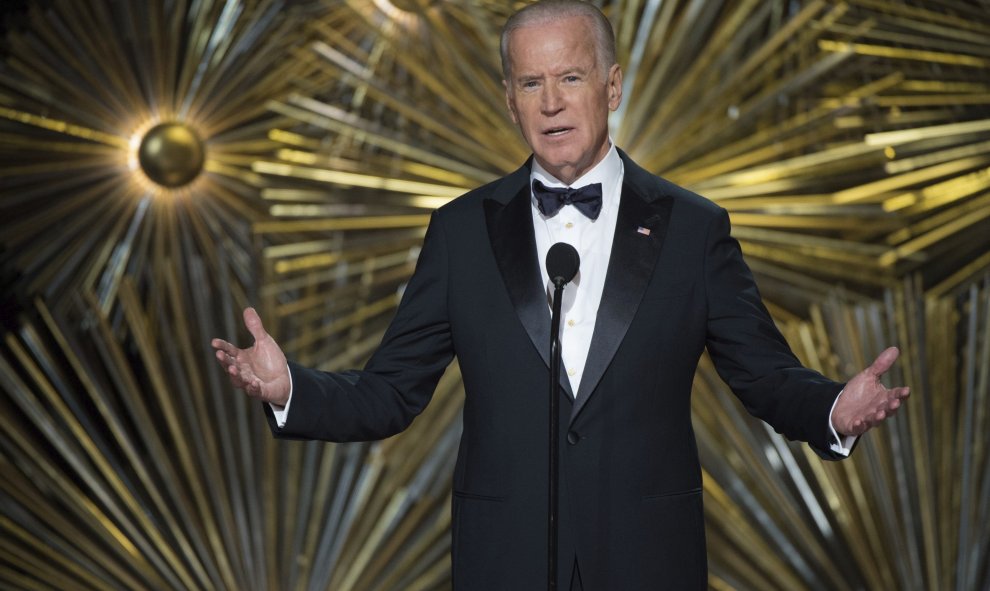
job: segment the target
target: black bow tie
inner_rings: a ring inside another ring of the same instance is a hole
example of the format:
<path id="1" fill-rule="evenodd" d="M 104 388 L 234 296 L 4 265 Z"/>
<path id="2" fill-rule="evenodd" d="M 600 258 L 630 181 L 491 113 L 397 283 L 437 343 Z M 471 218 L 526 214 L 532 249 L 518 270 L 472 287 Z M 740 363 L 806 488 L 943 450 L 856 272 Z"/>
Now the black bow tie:
<path id="1" fill-rule="evenodd" d="M 590 184 L 577 189 L 571 188 L 565 188 L 547 187 L 538 180 L 533 180 L 533 192 L 537 200 L 539 210 L 546 216 L 554 216 L 564 205 L 573 204 L 579 211 L 592 220 L 596 220 L 599 216 L 602 208 L 602 187 L 601 183 Z"/>

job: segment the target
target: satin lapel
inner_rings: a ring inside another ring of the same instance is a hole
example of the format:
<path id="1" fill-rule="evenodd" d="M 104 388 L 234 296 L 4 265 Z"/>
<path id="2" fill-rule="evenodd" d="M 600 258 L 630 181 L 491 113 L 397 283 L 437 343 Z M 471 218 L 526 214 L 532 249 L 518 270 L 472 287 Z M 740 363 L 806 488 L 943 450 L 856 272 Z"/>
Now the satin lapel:
<path id="1" fill-rule="evenodd" d="M 640 304 L 660 254 L 669 223 L 672 199 L 665 195 L 650 197 L 638 189 L 644 185 L 634 183 L 642 170 L 627 160 L 626 173 L 606 279 L 589 353 L 571 417 L 572 422 L 584 407 L 616 353 Z"/>
<path id="2" fill-rule="evenodd" d="M 518 317 L 544 362 L 549 367 L 550 333 L 550 312 L 545 288 L 542 284 L 532 219 L 531 194 L 529 188 L 529 167 L 524 167 L 509 177 L 484 204 L 488 234 L 500 273 Z M 574 395 L 562 367 L 561 385 L 573 401 Z M 523 170 L 525 174 L 520 184 L 518 177 Z"/>

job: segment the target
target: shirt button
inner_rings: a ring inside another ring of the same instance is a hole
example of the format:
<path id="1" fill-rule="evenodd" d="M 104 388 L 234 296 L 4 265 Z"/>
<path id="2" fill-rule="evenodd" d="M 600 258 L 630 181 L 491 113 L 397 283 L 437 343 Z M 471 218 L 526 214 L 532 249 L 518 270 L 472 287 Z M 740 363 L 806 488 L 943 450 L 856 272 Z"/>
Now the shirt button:
<path id="1" fill-rule="evenodd" d="M 574 319 L 570 319 L 569 321 L 568 319 L 567 325 L 571 327 L 575 326 L 576 323 Z"/>
<path id="2" fill-rule="evenodd" d="M 568 376 L 572 377 L 576 374 L 576 370 L 572 369 L 571 369 L 567 371 Z"/>
<path id="3" fill-rule="evenodd" d="M 573 222 L 568 222 L 565 224 L 565 228 L 570 229 L 574 226 Z"/>

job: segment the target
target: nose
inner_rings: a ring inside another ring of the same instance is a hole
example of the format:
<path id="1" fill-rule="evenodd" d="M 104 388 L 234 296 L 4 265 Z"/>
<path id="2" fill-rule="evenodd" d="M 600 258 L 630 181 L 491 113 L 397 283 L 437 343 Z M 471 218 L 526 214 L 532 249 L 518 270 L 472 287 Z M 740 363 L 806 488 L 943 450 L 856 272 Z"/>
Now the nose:
<path id="1" fill-rule="evenodd" d="M 560 90 L 553 84 L 544 85 L 541 96 L 541 103 L 540 105 L 542 114 L 548 116 L 552 116 L 563 110 L 563 100 Z"/>

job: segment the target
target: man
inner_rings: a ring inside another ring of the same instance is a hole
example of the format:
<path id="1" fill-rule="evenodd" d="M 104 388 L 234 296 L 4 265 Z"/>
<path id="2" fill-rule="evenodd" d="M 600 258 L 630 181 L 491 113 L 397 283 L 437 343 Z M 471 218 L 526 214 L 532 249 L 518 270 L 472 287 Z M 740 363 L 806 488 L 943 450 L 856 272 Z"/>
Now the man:
<path id="1" fill-rule="evenodd" d="M 546 581 L 547 438 L 549 333 L 548 278 L 541 264 L 551 243 L 566 240 L 581 252 L 581 272 L 565 291 L 560 446 L 559 588 L 600 590 L 705 589 L 707 580 L 700 470 L 690 418 L 690 388 L 700 354 L 706 346 L 719 372 L 749 410 L 789 438 L 807 441 L 826 459 L 846 456 L 854 438 L 896 411 L 908 388 L 885 389 L 878 380 L 898 356 L 891 348 L 844 387 L 800 366 L 768 316 L 721 208 L 638 167 L 609 141 L 607 118 L 622 99 L 622 71 L 616 63 L 612 28 L 597 8 L 577 2 L 540 2 L 511 17 L 502 35 L 502 54 L 507 107 L 534 155 L 520 170 L 460 198 L 434 212 L 416 269 L 392 323 L 365 370 L 330 374 L 288 364 L 252 309 L 245 311 L 245 323 L 257 342 L 248 350 L 214 339 L 218 359 L 236 386 L 264 402 L 276 436 L 348 441 L 383 438 L 403 430 L 426 405 L 445 367 L 457 354 L 466 391 L 462 436 L 454 477 L 452 549 L 454 588 L 473 591 L 542 589 Z M 598 184 L 597 191 L 566 191 Z"/>

